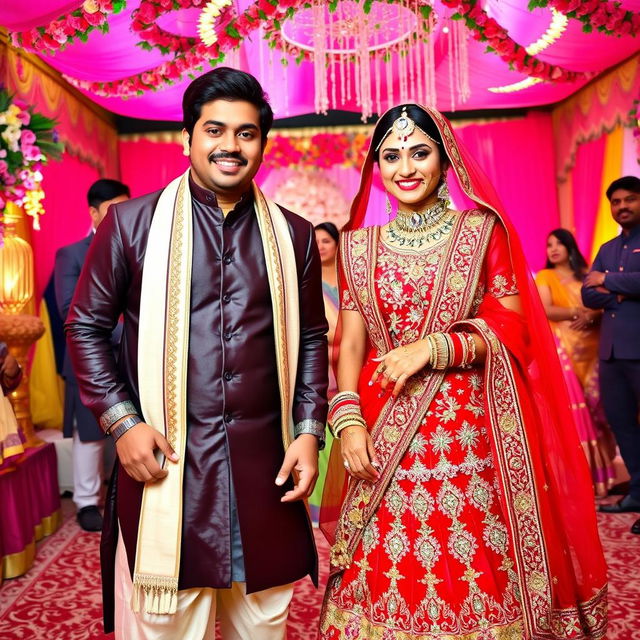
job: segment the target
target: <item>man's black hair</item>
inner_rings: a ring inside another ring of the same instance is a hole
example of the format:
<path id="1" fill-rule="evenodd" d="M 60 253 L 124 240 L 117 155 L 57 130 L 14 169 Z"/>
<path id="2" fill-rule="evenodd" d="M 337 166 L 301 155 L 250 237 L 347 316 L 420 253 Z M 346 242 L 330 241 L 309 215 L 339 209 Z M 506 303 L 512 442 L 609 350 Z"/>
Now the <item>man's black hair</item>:
<path id="1" fill-rule="evenodd" d="M 88 191 L 87 196 L 88 203 L 90 207 L 98 208 L 103 202 L 111 200 L 119 196 L 124 195 L 130 198 L 130 190 L 128 186 L 117 180 L 111 179 L 99 179 L 91 185 Z"/>
<path id="2" fill-rule="evenodd" d="M 640 178 L 633 176 L 624 176 L 612 182 L 606 191 L 606 196 L 610 202 L 613 192 L 619 189 L 623 189 L 635 193 L 640 194 Z"/>
<path id="3" fill-rule="evenodd" d="M 183 113 L 183 125 L 191 138 L 194 127 L 201 115 L 202 105 L 220 99 L 232 101 L 246 101 L 255 106 L 259 112 L 260 132 L 264 144 L 273 123 L 273 113 L 264 91 L 256 78 L 245 72 L 227 67 L 218 67 L 197 78 L 188 86 L 184 94 L 182 103 Z"/>

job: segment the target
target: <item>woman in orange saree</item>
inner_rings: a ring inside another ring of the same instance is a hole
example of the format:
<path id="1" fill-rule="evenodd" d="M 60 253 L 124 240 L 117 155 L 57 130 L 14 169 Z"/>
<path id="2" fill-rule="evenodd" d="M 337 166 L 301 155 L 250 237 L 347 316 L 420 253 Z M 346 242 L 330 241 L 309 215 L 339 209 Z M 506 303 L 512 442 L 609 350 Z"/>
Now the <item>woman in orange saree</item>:
<path id="1" fill-rule="evenodd" d="M 598 353 L 600 312 L 584 308 L 581 299 L 582 281 L 587 272 L 587 264 L 570 231 L 561 228 L 551 231 L 547 239 L 547 259 L 546 268 L 538 272 L 535 279 L 556 343 L 558 354 L 567 386 L 576 428 L 591 471 L 592 480 L 596 496 L 605 497 L 615 481 L 616 475 L 613 463 L 616 453 L 615 439 L 607 423 L 600 400 L 598 380 Z"/>
<path id="2" fill-rule="evenodd" d="M 332 544 L 330 576 L 320 620 L 321 639 L 440 640 L 605 638 L 606 628 L 606 570 L 598 537 L 589 474 L 575 431 L 563 427 L 573 420 L 550 330 L 516 235 L 490 184 L 455 138 L 448 122 L 434 109 L 405 104 L 388 111 L 376 125 L 349 223 L 340 245 L 341 334 L 337 393 L 330 410 L 330 423 L 338 436 L 323 499 L 322 528 Z M 382 227 L 368 223 L 368 202 L 376 163 L 386 189 L 400 201 L 396 218 Z M 448 167 L 477 208 L 459 213 L 448 208 L 444 185 Z M 338 473 L 343 464 L 349 476 Z"/>

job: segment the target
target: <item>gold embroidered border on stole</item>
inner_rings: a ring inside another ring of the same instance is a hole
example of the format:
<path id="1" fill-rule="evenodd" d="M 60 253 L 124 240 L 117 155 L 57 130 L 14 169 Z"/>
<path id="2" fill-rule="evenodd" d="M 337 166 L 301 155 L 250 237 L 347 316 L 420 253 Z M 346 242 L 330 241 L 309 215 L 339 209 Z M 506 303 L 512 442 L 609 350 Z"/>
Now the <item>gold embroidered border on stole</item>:
<path id="1" fill-rule="evenodd" d="M 181 177 L 171 182 L 161 194 L 152 219 L 144 262 L 140 309 L 139 342 L 138 352 L 140 401 L 144 420 L 163 434 L 180 457 L 177 463 L 163 464 L 169 475 L 159 481 L 146 483 L 143 491 L 135 559 L 131 607 L 136 613 L 142 609 L 148 613 L 171 614 L 176 612 L 181 548 L 183 483 L 187 422 L 186 397 L 189 337 L 192 252 L 192 215 L 187 171 Z"/>
<path id="2" fill-rule="evenodd" d="M 380 479 L 374 484 L 351 479 L 338 522 L 336 533 L 336 541 L 331 550 L 331 570 L 334 574 L 349 565 L 365 526 L 375 512 L 398 465 L 439 387 L 445 372 L 431 370 L 413 376 L 395 401 L 389 398 L 370 432 L 383 470 Z M 493 214 L 473 210 L 461 213 L 458 217 L 436 274 L 430 305 L 422 328 L 421 337 L 433 331 L 445 331 L 454 321 L 467 317 L 470 311 L 495 219 Z M 376 303 L 375 280 L 376 257 L 379 238 L 379 227 L 371 227 L 344 234 L 341 248 L 349 290 L 366 324 L 371 341 L 380 355 L 392 348 L 392 344 Z"/>
<path id="3" fill-rule="evenodd" d="M 538 495 L 511 362 L 508 352 L 483 319 L 469 319 L 459 323 L 475 328 L 487 345 L 484 382 L 485 404 L 488 408 L 488 425 L 496 453 L 495 464 L 500 470 L 501 485 L 507 510 L 506 516 L 512 536 L 512 547 L 517 566 L 525 623 L 532 640 L 595 639 L 605 638 L 607 615 L 606 587 L 589 601 L 571 609 L 554 610 L 552 603 L 551 578 L 545 551 L 546 544 L 541 524 Z M 582 630 L 584 635 L 575 635 L 577 630 Z"/>
<path id="4" fill-rule="evenodd" d="M 261 235 L 270 289 L 273 313 L 277 366 L 281 405 L 281 425 L 284 448 L 288 448 L 294 438 L 294 426 L 292 412 L 298 361 L 300 336 L 299 294 L 296 264 L 292 238 L 286 218 L 277 205 L 266 198 L 256 184 L 253 183 L 255 209 Z"/>

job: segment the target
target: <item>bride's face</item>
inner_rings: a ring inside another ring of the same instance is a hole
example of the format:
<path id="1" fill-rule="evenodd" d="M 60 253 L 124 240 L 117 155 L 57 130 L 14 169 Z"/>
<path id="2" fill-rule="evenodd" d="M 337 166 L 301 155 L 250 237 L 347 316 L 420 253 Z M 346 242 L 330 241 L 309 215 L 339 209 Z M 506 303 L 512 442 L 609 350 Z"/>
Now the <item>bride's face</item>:
<path id="1" fill-rule="evenodd" d="M 402 208 L 417 211 L 435 203 L 437 196 L 436 190 L 442 173 L 439 146 L 417 127 L 405 142 L 400 142 L 393 132 L 383 141 L 379 155 L 379 166 L 382 180 L 386 190 L 398 200 Z"/>

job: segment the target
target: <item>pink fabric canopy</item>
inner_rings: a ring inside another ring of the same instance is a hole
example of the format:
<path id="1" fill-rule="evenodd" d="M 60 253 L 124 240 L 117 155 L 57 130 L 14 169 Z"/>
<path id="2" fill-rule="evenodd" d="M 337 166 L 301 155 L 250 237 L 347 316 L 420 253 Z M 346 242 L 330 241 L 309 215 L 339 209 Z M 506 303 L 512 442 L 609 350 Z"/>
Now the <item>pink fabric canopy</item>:
<path id="1" fill-rule="evenodd" d="M 140 4 L 140 0 L 128 0 L 125 11 L 109 17 L 109 34 L 92 31 L 87 43 L 76 42 L 54 55 L 42 57 L 53 67 L 73 78 L 90 81 L 116 80 L 154 67 L 167 59 L 158 50 L 146 51 L 137 46 L 138 36 L 130 30 L 131 14 Z M 511 69 L 497 55 L 485 53 L 486 45 L 469 38 L 470 96 L 468 102 L 455 106 L 458 110 L 533 106 L 554 103 L 570 95 L 586 82 L 560 83 L 542 83 L 514 93 L 492 93 L 487 88 L 512 84 L 526 77 Z M 260 71 L 269 55 L 266 42 L 255 32 L 243 45 L 237 58 L 238 66 L 256 75 L 270 93 L 277 118 L 314 111 L 313 67 L 307 61 L 298 66 L 293 61 L 286 67 L 281 67 L 278 53 L 273 71 Z M 625 59 L 638 50 L 638 39 L 628 36 L 617 38 L 598 33 L 583 33 L 579 21 L 570 20 L 563 36 L 538 55 L 541 60 L 573 70 L 598 73 Z M 177 84 L 125 100 L 118 98 L 89 97 L 113 112 L 139 118 L 161 120 L 181 120 L 181 97 L 189 78 Z M 527 10 L 527 0 L 487 0 L 482 7 L 505 28 L 516 42 L 528 46 L 545 33 L 551 22 L 551 12 L 547 9 Z M 80 5 L 80 0 L 33 0 L 28 3 L 8 2 L 0 4 L 0 24 L 11 30 L 20 30 L 43 25 Z M 447 40 L 452 35 L 443 32 L 444 18 L 452 12 L 437 0 L 434 4 L 439 20 L 435 33 L 436 77 L 439 109 L 451 110 L 450 91 L 451 78 Z M 163 28 L 185 31 L 184 25 L 180 26 L 178 13 L 162 17 Z M 640 0 L 622 0 L 624 9 L 640 12 Z M 236 10 L 243 11 L 253 0 L 235 0 Z M 343 108 L 358 111 L 354 101 Z M 398 73 L 394 73 L 394 82 L 398 82 Z"/>

